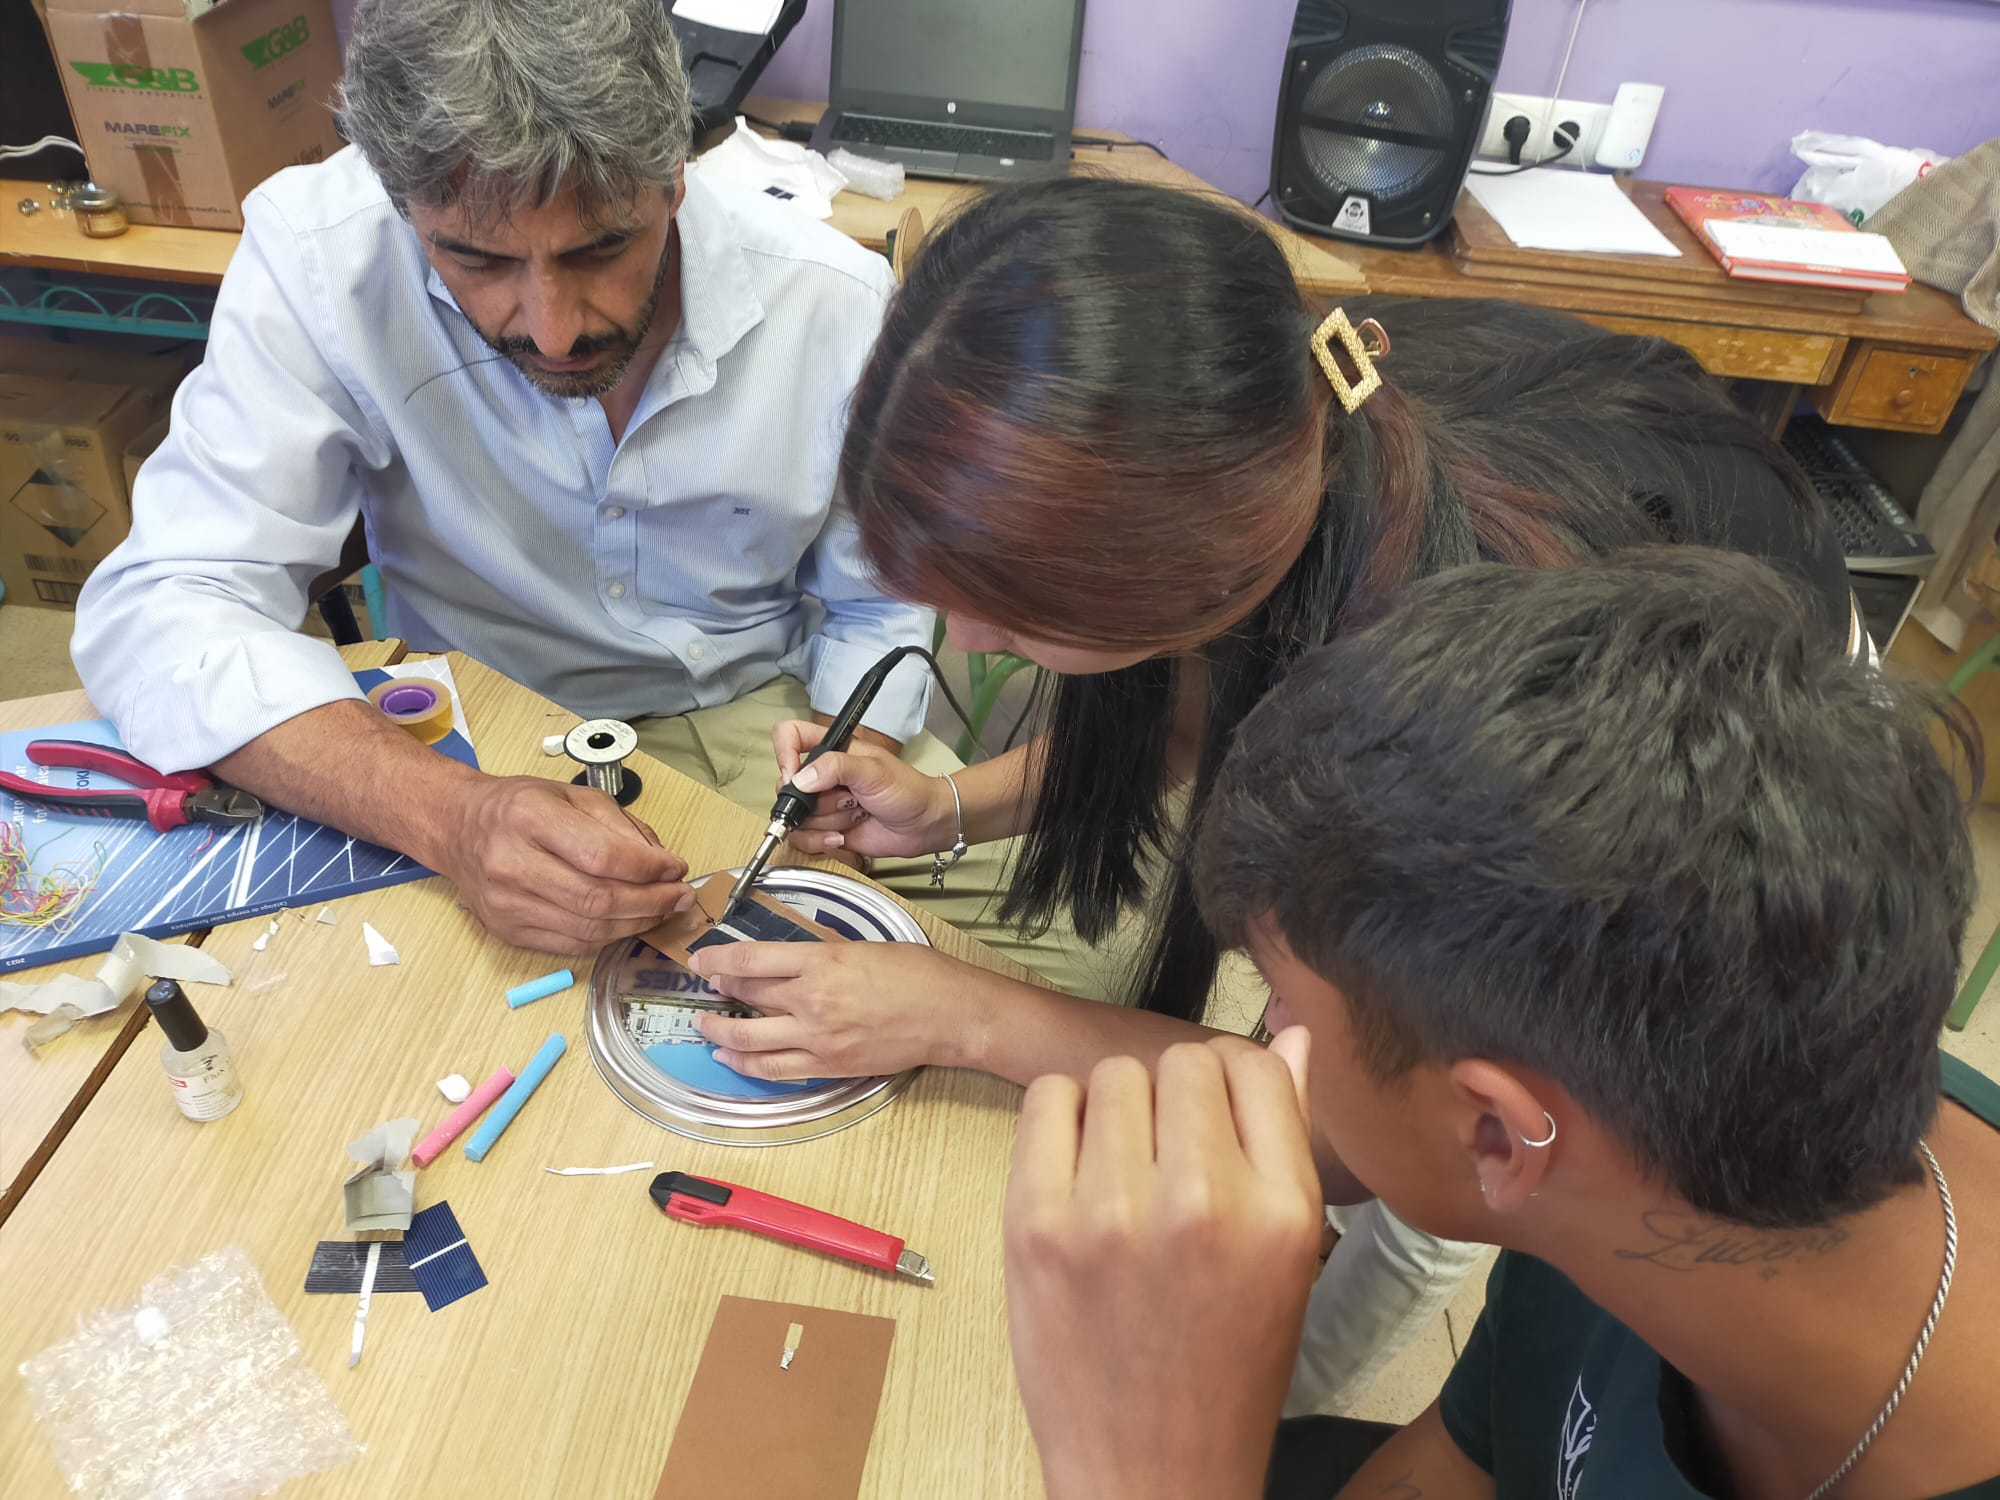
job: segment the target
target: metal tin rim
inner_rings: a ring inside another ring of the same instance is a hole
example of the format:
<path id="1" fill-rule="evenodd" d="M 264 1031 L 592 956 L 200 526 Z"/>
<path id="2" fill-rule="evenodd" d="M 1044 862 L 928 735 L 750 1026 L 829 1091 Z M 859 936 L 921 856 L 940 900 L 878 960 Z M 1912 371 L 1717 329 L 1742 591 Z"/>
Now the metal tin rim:
<path id="1" fill-rule="evenodd" d="M 690 1090 L 653 1067 L 627 1030 L 614 969 L 628 957 L 630 939 L 601 952 L 592 970 L 586 1032 L 592 1063 L 614 1094 L 636 1113 L 673 1133 L 705 1143 L 744 1146 L 772 1146 L 813 1140 L 836 1132 L 875 1114 L 908 1087 L 917 1069 L 890 1076 L 830 1081 L 818 1089 L 771 1099 L 722 1100 Z M 769 870 L 760 884 L 774 892 L 800 891 L 847 901 L 881 925 L 897 940 L 929 944 L 922 927 L 897 902 L 870 886 L 816 869 L 786 867 Z M 741 867 L 703 877 L 735 879 Z"/>

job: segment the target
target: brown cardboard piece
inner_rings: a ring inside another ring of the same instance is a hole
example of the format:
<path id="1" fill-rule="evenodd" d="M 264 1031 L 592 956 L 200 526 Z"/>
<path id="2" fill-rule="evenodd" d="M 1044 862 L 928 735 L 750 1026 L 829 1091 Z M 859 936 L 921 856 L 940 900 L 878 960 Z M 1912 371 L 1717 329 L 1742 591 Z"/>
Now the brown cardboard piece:
<path id="1" fill-rule="evenodd" d="M 892 1319 L 724 1295 L 714 1319 L 655 1494 L 657 1500 L 850 1500 L 858 1495 L 895 1329 Z M 802 1330 L 789 1369 L 780 1366 L 791 1324 Z"/>
<path id="2" fill-rule="evenodd" d="M 122 456 L 128 496 L 134 493 L 139 472 L 144 463 L 166 438 L 170 423 L 169 417 L 163 414 L 126 441 Z"/>
<path id="3" fill-rule="evenodd" d="M 319 161 L 341 147 L 329 106 L 341 72 L 341 56 L 328 0 L 37 0 L 94 181 L 119 193 L 131 222 L 229 229 L 242 227 L 241 201 L 259 182 L 284 166 Z"/>
<path id="4" fill-rule="evenodd" d="M 712 876 L 696 891 L 696 904 L 687 911 L 670 917 L 654 928 L 640 935 L 641 939 L 684 967 L 688 964 L 690 946 L 714 925 L 727 905 L 735 879 L 724 870 Z M 847 940 L 843 935 L 810 919 L 762 890 L 753 889 L 747 898 L 824 941 L 839 942 Z"/>
<path id="5" fill-rule="evenodd" d="M 9 602 L 72 610 L 86 576 L 130 531 L 130 510 L 124 470 L 125 445 L 155 418 L 159 410 L 150 392 L 132 387 L 46 379 L 0 373 L 0 575 Z"/>

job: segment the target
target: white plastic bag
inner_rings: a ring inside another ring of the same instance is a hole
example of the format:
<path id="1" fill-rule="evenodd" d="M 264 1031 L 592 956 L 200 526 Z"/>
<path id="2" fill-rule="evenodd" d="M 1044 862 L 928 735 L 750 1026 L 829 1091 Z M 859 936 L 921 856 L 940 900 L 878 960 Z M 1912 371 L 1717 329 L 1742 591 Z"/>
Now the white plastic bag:
<path id="1" fill-rule="evenodd" d="M 1938 152 L 1924 149 L 1887 146 L 1868 138 L 1805 130 L 1792 138 L 1792 152 L 1808 166 L 1789 196 L 1798 200 L 1824 202 L 1837 208 L 1858 225 L 1913 182 L 1950 158 Z"/>

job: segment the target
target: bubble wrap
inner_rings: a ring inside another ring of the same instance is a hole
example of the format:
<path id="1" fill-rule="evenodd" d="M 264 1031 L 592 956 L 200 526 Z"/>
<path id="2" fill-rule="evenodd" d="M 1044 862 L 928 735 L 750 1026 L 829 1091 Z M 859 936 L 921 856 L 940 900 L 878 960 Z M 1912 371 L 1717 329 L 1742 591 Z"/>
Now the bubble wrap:
<path id="1" fill-rule="evenodd" d="M 292 1327 L 266 1295 L 248 1254 L 232 1245 L 148 1283 L 135 1307 L 96 1312 L 69 1338 L 20 1365 L 36 1418 L 74 1494 L 98 1500 L 228 1500 L 269 1494 L 291 1479 L 337 1466 L 361 1453 L 329 1392 L 307 1363 Z"/>

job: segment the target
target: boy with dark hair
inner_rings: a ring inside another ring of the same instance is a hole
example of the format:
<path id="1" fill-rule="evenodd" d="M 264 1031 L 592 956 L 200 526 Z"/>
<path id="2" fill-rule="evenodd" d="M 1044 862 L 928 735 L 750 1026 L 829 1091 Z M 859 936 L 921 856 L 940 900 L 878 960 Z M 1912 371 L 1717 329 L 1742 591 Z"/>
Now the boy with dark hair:
<path id="1" fill-rule="evenodd" d="M 1270 1494 L 1436 1500 L 1899 1499 L 2000 1495 L 2000 1086 L 1936 1051 L 1970 902 L 1971 858 L 1955 785 L 1928 742 L 1928 706 L 1828 650 L 1791 593 L 1761 564 L 1678 548 L 1541 573 L 1480 566 L 1417 585 L 1381 620 L 1309 657 L 1244 725 L 1203 823 L 1199 859 L 1206 914 L 1221 936 L 1246 945 L 1273 989 L 1273 1047 L 1177 1047 L 1151 1077 L 1130 1059 L 1103 1063 L 1088 1081 L 1038 1080 L 1026 1101 L 1008 1207 L 1008 1284 L 1017 1364 L 1051 1499 L 1260 1495 L 1312 1272 L 1321 1201 L 1303 1116 L 1357 1178 L 1423 1230 L 1502 1245 L 1482 1317 L 1437 1403 L 1378 1447 L 1348 1426 L 1286 1424 Z"/>

